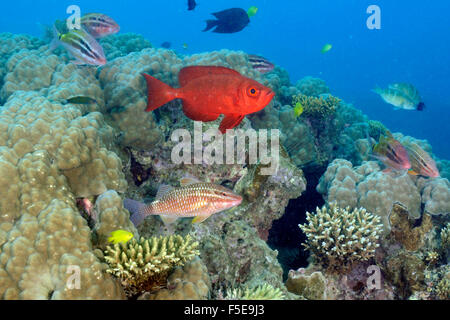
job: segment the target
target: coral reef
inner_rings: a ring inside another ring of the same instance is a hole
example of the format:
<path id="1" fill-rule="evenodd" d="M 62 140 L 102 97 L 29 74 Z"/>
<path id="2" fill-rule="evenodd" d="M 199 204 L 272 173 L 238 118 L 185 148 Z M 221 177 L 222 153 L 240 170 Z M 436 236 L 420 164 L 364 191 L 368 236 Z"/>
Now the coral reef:
<path id="1" fill-rule="evenodd" d="M 322 94 L 325 94 L 330 92 L 330 90 L 322 79 L 310 77 L 311 76 L 307 76 L 300 80 L 296 83 L 296 87 L 300 92 L 300 93 L 305 95 L 308 96 L 313 96 L 317 97 Z"/>
<path id="2" fill-rule="evenodd" d="M 177 235 L 166 237 L 153 237 L 149 239 L 141 238 L 138 239 L 134 238 L 126 243 L 120 243 L 107 246 L 105 250 L 105 260 L 109 266 L 106 271 L 119 278 L 128 296 L 132 296 L 147 290 L 151 290 L 165 284 L 169 272 L 176 266 L 182 266 L 200 253 L 197 249 L 198 243 L 188 235 L 184 237 Z"/>
<path id="3" fill-rule="evenodd" d="M 144 49 L 148 48 L 152 48 L 152 44 L 141 35 L 132 33 L 126 33 L 122 34 L 116 34 L 100 39 L 99 43 L 103 48 L 108 63 L 118 57 L 122 57 L 127 55 L 133 52 L 138 52 Z"/>
<path id="4" fill-rule="evenodd" d="M 286 286 L 289 292 L 294 293 L 303 297 L 309 300 L 326 300 L 326 278 L 322 273 L 318 271 L 314 272 L 310 275 L 306 275 L 302 269 L 296 271 L 290 270 L 287 281 L 286 282 Z"/>
<path id="5" fill-rule="evenodd" d="M 303 114 L 307 117 L 318 120 L 332 116 L 335 112 L 340 103 L 340 99 L 330 95 L 317 97 L 308 96 L 303 94 L 293 96 L 292 103 L 293 106 L 300 102 L 304 109 Z"/>
<path id="6" fill-rule="evenodd" d="M 378 241 L 382 228 L 379 217 L 368 212 L 363 208 L 354 209 L 351 212 L 348 207 L 345 209 L 338 207 L 335 203 L 331 203 L 328 209 L 325 205 L 322 209 L 317 208 L 316 213 L 314 214 L 307 212 L 307 224 L 299 225 L 300 229 L 307 235 L 307 241 L 304 245 L 314 256 L 315 262 L 323 266 L 330 272 L 338 272 L 348 270 L 354 263 L 368 260 L 375 256 L 375 249 L 379 246 Z"/>

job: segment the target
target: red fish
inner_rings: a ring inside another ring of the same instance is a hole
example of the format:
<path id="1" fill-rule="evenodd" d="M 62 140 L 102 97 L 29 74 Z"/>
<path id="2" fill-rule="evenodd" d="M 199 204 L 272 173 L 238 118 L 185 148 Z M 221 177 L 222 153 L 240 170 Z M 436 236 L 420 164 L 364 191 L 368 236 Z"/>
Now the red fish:
<path id="1" fill-rule="evenodd" d="M 216 66 L 192 66 L 181 69 L 179 76 L 180 88 L 173 88 L 159 80 L 147 74 L 143 74 L 147 82 L 148 94 L 148 103 L 145 111 L 152 111 L 169 102 L 178 98 L 182 100 L 184 115 L 193 120 L 207 122 L 216 120 L 222 114 L 226 115 L 218 128 L 222 134 L 240 124 L 245 115 L 260 111 L 269 104 L 274 95 L 273 91 L 254 80 L 243 76 L 236 71 L 228 68 Z"/>

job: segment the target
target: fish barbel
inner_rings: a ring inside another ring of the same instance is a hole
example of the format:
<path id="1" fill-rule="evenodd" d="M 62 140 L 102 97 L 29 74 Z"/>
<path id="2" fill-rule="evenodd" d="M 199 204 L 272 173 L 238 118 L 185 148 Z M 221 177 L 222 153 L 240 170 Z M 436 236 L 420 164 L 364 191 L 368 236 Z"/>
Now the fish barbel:
<path id="1" fill-rule="evenodd" d="M 210 183 L 203 183 L 191 178 L 183 178 L 181 181 L 181 187 L 177 188 L 172 188 L 166 185 L 161 186 L 156 197 L 156 200 L 148 204 L 129 199 L 124 199 L 124 207 L 132 213 L 131 220 L 136 226 L 140 224 L 147 215 L 159 215 L 165 224 L 172 224 L 176 219 L 186 217 L 194 217 L 192 223 L 199 223 L 203 221 L 213 214 L 220 212 L 238 205 L 243 201 L 241 196 L 222 186 Z"/>

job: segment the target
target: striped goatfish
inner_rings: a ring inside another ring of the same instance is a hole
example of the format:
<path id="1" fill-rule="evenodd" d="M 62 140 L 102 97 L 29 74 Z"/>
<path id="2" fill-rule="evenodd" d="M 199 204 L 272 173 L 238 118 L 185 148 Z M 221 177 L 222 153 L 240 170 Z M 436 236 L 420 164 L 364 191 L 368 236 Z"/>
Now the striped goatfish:
<path id="1" fill-rule="evenodd" d="M 106 64 L 106 59 L 102 47 L 90 34 L 83 29 L 75 29 L 63 34 L 59 33 L 55 25 L 53 28 L 54 38 L 50 46 L 51 51 L 60 45 L 61 45 L 76 59 L 71 61 L 75 64 L 82 65 L 86 64 L 91 65 L 95 65 L 97 66 Z"/>
<path id="2" fill-rule="evenodd" d="M 89 33 L 95 38 L 101 38 L 119 32 L 120 28 L 118 24 L 110 17 L 104 14 L 96 13 L 90 13 L 81 17 L 81 24 L 85 30 Z"/>
<path id="3" fill-rule="evenodd" d="M 418 91 L 412 84 L 404 83 L 396 83 L 389 85 L 387 89 L 376 88 L 372 91 L 380 95 L 380 96 L 385 102 L 390 104 L 397 108 L 401 108 L 407 110 L 416 110 L 421 111 L 425 108 L 425 104 L 423 103 Z"/>
<path id="4" fill-rule="evenodd" d="M 440 173 L 436 166 L 435 162 L 428 153 L 421 148 L 415 143 L 410 142 L 405 145 L 406 149 L 409 155 L 411 163 L 411 169 L 407 172 L 412 175 L 418 175 L 430 177 L 439 177 Z"/>
<path id="5" fill-rule="evenodd" d="M 252 66 L 252 68 L 258 71 L 263 74 L 272 71 L 274 68 L 274 64 L 273 64 L 263 57 L 256 55 L 248 55 L 248 60 Z"/>
<path id="6" fill-rule="evenodd" d="M 137 226 L 149 215 L 159 215 L 165 224 L 169 225 L 179 218 L 188 217 L 194 217 L 191 223 L 199 223 L 203 221 L 213 214 L 223 211 L 238 205 L 243 201 L 241 196 L 222 186 L 210 183 L 204 183 L 192 178 L 182 178 L 180 181 L 181 187 L 175 188 L 165 185 L 160 187 L 156 196 L 156 200 L 148 204 L 129 199 L 124 199 L 123 203 L 125 208 L 131 213 L 131 221 Z"/>

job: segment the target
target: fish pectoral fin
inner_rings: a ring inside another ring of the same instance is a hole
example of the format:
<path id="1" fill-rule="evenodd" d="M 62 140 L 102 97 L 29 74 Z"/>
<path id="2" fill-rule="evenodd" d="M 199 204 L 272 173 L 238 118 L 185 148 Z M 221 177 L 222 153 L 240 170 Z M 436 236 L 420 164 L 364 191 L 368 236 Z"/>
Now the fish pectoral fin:
<path id="1" fill-rule="evenodd" d="M 204 215 L 199 215 L 193 218 L 192 223 L 200 223 L 207 219 L 210 215 L 211 214 L 208 214 Z"/>
<path id="2" fill-rule="evenodd" d="M 161 220 L 162 220 L 165 225 L 170 225 L 174 223 L 178 218 L 177 216 L 160 215 Z"/>
<path id="3" fill-rule="evenodd" d="M 207 122 L 216 120 L 219 116 L 219 114 L 213 114 L 201 113 L 195 110 L 195 106 L 194 108 L 190 103 L 183 99 L 183 111 L 186 116 L 190 119 L 196 121 L 198 121 Z"/>
<path id="4" fill-rule="evenodd" d="M 245 116 L 246 115 L 239 115 L 233 114 L 231 115 L 226 115 L 220 124 L 219 129 L 222 134 L 226 132 L 227 129 L 231 129 L 235 127 L 240 124 Z"/>

